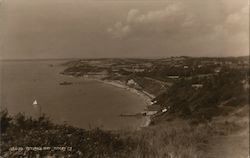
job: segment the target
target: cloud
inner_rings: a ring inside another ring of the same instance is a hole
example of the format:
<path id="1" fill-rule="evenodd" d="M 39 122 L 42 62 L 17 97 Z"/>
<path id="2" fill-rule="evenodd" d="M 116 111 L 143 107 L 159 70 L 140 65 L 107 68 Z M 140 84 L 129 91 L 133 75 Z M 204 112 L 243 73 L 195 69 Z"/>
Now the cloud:
<path id="1" fill-rule="evenodd" d="M 136 35 L 140 32 L 144 34 L 147 33 L 153 33 L 165 31 L 170 31 L 177 28 L 178 27 L 187 27 L 191 26 L 194 22 L 194 15 L 190 13 L 186 14 L 183 11 L 183 7 L 181 3 L 173 3 L 168 5 L 164 8 L 160 10 L 150 11 L 146 12 L 148 13 L 140 14 L 140 10 L 136 9 L 132 9 L 128 11 L 126 19 L 122 22 L 116 22 L 112 27 L 108 28 L 108 32 L 112 34 L 114 38 L 122 38 L 126 37 L 132 33 L 133 31 Z"/>
<path id="2" fill-rule="evenodd" d="M 131 30 L 131 29 L 130 25 L 124 25 L 120 22 L 117 22 L 112 28 L 108 28 L 108 32 L 112 34 L 114 37 L 115 38 L 122 38 L 128 34 Z"/>
<path id="3" fill-rule="evenodd" d="M 130 22 L 131 22 L 135 19 L 136 19 L 137 16 L 139 12 L 139 10 L 135 9 L 131 9 L 128 13 L 127 17 L 127 21 Z"/>
<path id="4" fill-rule="evenodd" d="M 206 42 L 212 41 L 216 41 L 220 42 L 221 46 L 219 47 L 223 48 L 224 54 L 237 55 L 245 55 L 248 53 L 249 47 L 249 15 L 248 6 L 243 6 L 237 10 L 226 15 L 223 20 L 219 23 L 213 26 L 213 28 L 209 34 L 207 34 L 207 40 Z"/>
<path id="5" fill-rule="evenodd" d="M 249 15 L 248 6 L 243 6 L 243 7 L 230 14 L 228 14 L 222 22 L 214 26 L 213 30 L 213 34 L 217 35 L 215 36 L 222 35 L 226 38 L 238 37 L 242 37 L 242 36 L 244 33 L 246 37 L 248 36 L 249 28 Z"/>
<path id="6" fill-rule="evenodd" d="M 224 31 L 226 35 L 225 36 L 229 46 L 230 44 L 230 48 L 232 47 L 236 48 L 235 51 L 240 52 L 238 51 L 244 52 L 248 52 L 249 50 L 249 6 L 243 6 L 242 8 L 237 11 L 233 13 L 228 15 L 223 26 Z"/>
<path id="7" fill-rule="evenodd" d="M 229 27 L 238 27 L 235 29 L 243 29 L 247 26 L 249 18 L 249 6 L 245 6 L 239 10 L 238 11 L 228 15 L 228 16 L 225 21 L 225 25 Z"/>
<path id="8" fill-rule="evenodd" d="M 130 21 L 138 23 L 147 23 L 162 22 L 167 20 L 170 16 L 175 14 L 179 12 L 181 7 L 180 4 L 176 3 L 177 4 L 172 4 L 168 6 L 164 9 L 163 10 L 151 11 L 145 14 L 138 15 L 138 11 L 136 10 L 130 10 L 128 16 L 128 17 L 130 20 Z"/>

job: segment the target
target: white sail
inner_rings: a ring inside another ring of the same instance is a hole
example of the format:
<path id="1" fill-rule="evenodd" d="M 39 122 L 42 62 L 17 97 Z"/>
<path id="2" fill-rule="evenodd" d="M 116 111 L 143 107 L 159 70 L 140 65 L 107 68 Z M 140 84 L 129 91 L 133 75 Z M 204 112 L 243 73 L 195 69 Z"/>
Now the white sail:
<path id="1" fill-rule="evenodd" d="M 37 105 L 38 104 L 36 100 L 33 102 L 33 105 Z"/>
<path id="2" fill-rule="evenodd" d="M 32 105 L 33 105 L 34 108 L 38 108 L 38 104 L 36 100 L 35 100 Z"/>
<path id="3" fill-rule="evenodd" d="M 34 101 L 32 105 L 37 114 L 37 116 L 38 118 L 42 116 L 42 109 L 40 108 L 42 108 L 40 104 L 39 106 L 37 100 L 34 100 Z"/>

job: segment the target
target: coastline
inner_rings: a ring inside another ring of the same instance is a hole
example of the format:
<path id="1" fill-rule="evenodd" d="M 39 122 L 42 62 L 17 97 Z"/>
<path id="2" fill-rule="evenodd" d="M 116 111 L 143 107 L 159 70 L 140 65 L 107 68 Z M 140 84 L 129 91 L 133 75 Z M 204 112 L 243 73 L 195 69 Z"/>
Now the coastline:
<path id="1" fill-rule="evenodd" d="M 143 91 L 138 90 L 134 88 L 132 88 L 119 81 L 107 80 L 97 79 L 97 81 L 99 81 L 105 84 L 107 84 L 120 88 L 128 90 L 128 91 L 137 95 L 143 99 L 146 103 L 147 105 L 141 113 L 148 111 L 148 106 L 151 105 L 151 100 L 154 98 L 153 95 L 149 94 L 150 93 L 145 93 L 145 91 L 141 90 Z M 151 122 L 151 116 L 144 116 L 145 120 L 145 122 L 143 122 L 143 124 L 138 128 L 141 128 L 149 126 Z"/>
<path id="2" fill-rule="evenodd" d="M 128 86 L 124 83 L 120 81 L 110 80 L 104 80 L 100 78 L 94 77 L 81 77 L 85 80 L 93 80 L 107 84 L 120 88 L 125 89 L 141 97 L 143 97 L 147 104 L 148 105 L 150 105 L 151 101 L 155 96 L 143 90 L 141 91 L 134 88 Z"/>
<path id="3" fill-rule="evenodd" d="M 120 81 L 108 80 L 104 80 L 96 78 L 93 78 L 94 79 L 93 80 L 114 86 L 115 87 L 121 88 L 126 90 L 137 95 L 143 99 L 146 103 L 147 105 L 141 113 L 143 113 L 151 110 L 148 110 L 148 106 L 151 105 L 151 100 L 154 98 L 153 95 L 152 95 L 148 93 L 144 93 L 146 92 L 142 90 L 142 91 L 136 89 L 128 86 L 124 83 Z M 151 116 L 144 116 L 145 118 L 145 122 L 143 122 L 143 124 L 138 128 L 141 128 L 149 126 L 151 122 Z M 91 77 L 83 77 L 88 79 L 91 80 L 92 80 L 92 78 Z"/>
<path id="4" fill-rule="evenodd" d="M 101 78 L 95 77 L 83 76 L 79 78 L 82 78 L 84 80 L 90 80 L 100 82 L 104 84 L 106 84 L 111 85 L 115 87 L 124 89 L 139 96 L 140 97 L 146 102 L 146 106 L 143 111 L 140 112 L 141 116 L 143 113 L 150 112 L 149 108 L 147 107 L 151 105 L 151 101 L 155 96 L 143 90 L 138 90 L 134 88 L 130 87 L 124 83 L 120 81 L 110 80 L 104 80 Z M 146 115 L 145 117 L 144 115 L 145 120 L 139 128 L 141 128 L 149 126 L 151 122 L 151 116 Z M 71 77 L 75 77 L 77 76 L 73 76 Z"/>

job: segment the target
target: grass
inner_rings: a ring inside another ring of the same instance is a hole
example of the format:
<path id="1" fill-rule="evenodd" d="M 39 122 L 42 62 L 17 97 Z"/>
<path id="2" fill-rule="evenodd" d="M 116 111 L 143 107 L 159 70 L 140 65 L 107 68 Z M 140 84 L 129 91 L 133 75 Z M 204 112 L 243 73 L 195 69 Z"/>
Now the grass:
<path id="1" fill-rule="evenodd" d="M 139 132 L 135 139 L 136 139 L 138 143 L 135 151 L 134 149 L 134 157 L 145 158 L 143 157 L 152 158 L 160 158 L 164 157 L 169 158 L 192 158 L 199 157 L 203 156 L 202 145 L 207 142 L 207 138 L 208 130 L 199 126 L 191 126 L 190 124 L 182 122 L 179 126 L 175 126 L 178 122 L 175 121 L 171 122 L 166 122 L 159 125 L 153 126 L 145 129 Z"/>
<path id="2" fill-rule="evenodd" d="M 156 126 L 145 128 L 139 131 L 104 131 L 99 129 L 87 130 L 77 128 L 65 125 L 56 125 L 50 122 L 50 120 L 44 116 L 37 119 L 28 118 L 21 114 L 19 114 L 14 117 L 8 116 L 5 111 L 3 116 L 2 114 L 1 122 L 6 121 L 5 116 L 12 119 L 7 119 L 9 123 L 1 134 L 1 156 L 6 157 L 15 157 L 23 155 L 34 157 L 37 153 L 41 156 L 51 155 L 51 153 L 47 151 L 31 152 L 11 152 L 8 150 L 12 147 L 44 147 L 48 146 L 52 147 L 61 146 L 73 147 L 71 152 L 54 152 L 53 154 L 60 156 L 87 157 L 129 157 L 134 158 L 177 157 L 181 157 L 194 158 L 194 155 L 201 155 L 197 145 L 202 144 L 206 136 L 204 132 L 200 130 L 200 127 L 194 128 L 187 124 L 180 126 L 174 126 L 176 123 L 161 124 Z M 172 127 L 167 129 L 166 126 Z"/>
<path id="3" fill-rule="evenodd" d="M 247 122 L 237 120 L 248 117 L 247 110 L 242 109 L 230 116 L 219 118 L 219 117 L 210 122 L 194 124 L 180 119 L 175 119 L 171 121 L 163 121 L 156 124 L 141 129 L 137 131 L 104 131 L 100 129 L 86 130 L 66 125 L 57 125 L 52 123 L 47 117 L 43 116 L 37 119 L 27 117 L 22 114 L 19 114 L 13 117 L 8 115 L 7 111 L 1 111 L 1 125 L 5 125 L 4 129 L 1 133 L 1 156 L 7 158 L 23 156 L 32 157 L 40 156 L 41 157 L 49 156 L 60 157 L 81 157 L 85 158 L 89 157 L 94 158 L 173 158 L 200 158 L 206 156 L 206 149 L 209 144 L 209 139 L 217 135 L 221 135 L 225 136 L 230 134 L 247 126 Z M 72 147 L 72 151 L 28 151 L 14 152 L 8 150 L 12 147 L 57 147 L 59 146 Z"/>

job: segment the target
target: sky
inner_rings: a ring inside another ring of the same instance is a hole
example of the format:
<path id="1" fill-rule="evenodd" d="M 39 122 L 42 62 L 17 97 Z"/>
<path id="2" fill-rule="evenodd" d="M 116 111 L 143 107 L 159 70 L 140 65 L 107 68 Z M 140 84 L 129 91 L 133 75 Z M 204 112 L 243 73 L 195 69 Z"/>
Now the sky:
<path id="1" fill-rule="evenodd" d="M 121 57 L 152 58 L 175 56 L 236 56 L 249 55 L 249 5 L 248 0 L 139 0 L 0 0 L 0 59 L 34 59 L 57 58 L 117 58 Z"/>

